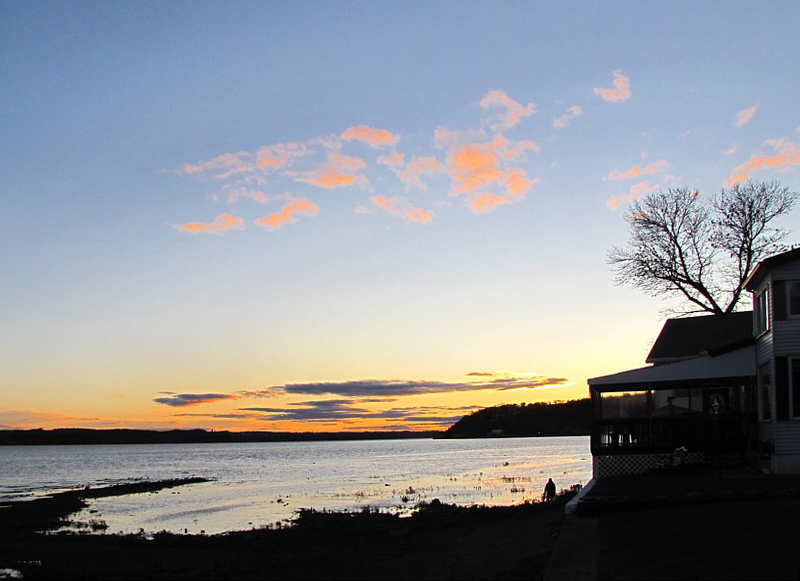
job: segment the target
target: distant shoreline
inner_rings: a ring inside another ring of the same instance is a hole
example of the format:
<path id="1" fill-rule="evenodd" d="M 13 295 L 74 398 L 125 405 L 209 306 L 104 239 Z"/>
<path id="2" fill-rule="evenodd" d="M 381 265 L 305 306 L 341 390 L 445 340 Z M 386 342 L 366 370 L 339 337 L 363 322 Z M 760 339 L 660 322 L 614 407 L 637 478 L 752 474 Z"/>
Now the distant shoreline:
<path id="1" fill-rule="evenodd" d="M 246 432 L 210 431 L 199 429 L 158 431 L 154 430 L 62 428 L 54 429 L 0 430 L 0 446 L 37 445 L 95 445 L 140 444 L 214 443 L 277 442 L 368 440 L 407 439 L 418 438 L 434 438 L 443 436 L 444 431 L 360 432 Z"/>

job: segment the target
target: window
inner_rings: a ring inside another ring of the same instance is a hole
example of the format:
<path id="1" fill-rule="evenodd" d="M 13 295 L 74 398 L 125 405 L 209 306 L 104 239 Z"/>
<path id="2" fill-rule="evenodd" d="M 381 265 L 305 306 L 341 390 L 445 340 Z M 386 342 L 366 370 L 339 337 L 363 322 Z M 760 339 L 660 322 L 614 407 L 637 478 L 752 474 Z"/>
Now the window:
<path id="1" fill-rule="evenodd" d="M 800 316 L 800 282 L 787 282 L 788 287 L 787 291 L 789 306 L 789 316 Z"/>
<path id="2" fill-rule="evenodd" d="M 790 403 L 791 417 L 794 419 L 800 419 L 800 358 L 791 358 L 791 365 L 790 390 Z"/>
<path id="3" fill-rule="evenodd" d="M 755 294 L 754 301 L 753 317 L 754 323 L 754 333 L 757 336 L 768 330 L 769 326 L 768 293 L 768 286 Z M 800 309 L 800 300 L 798 300 L 798 306 Z"/>
<path id="4" fill-rule="evenodd" d="M 771 363 L 765 363 L 758 367 L 759 413 L 760 419 L 765 421 L 771 419 L 771 410 L 772 406 L 771 395 Z M 800 380 L 800 369 L 797 376 Z"/>

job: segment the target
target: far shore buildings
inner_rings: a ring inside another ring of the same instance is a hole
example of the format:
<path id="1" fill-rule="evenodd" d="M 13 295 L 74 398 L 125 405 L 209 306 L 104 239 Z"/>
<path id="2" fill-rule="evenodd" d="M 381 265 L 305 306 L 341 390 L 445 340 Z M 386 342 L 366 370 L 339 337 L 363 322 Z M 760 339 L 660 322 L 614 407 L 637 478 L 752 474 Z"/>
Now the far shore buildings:
<path id="1" fill-rule="evenodd" d="M 593 407 L 591 442 L 594 478 L 648 471 L 681 446 L 687 449 L 682 462 L 715 465 L 746 465 L 766 473 L 783 474 L 800 473 L 800 249 L 794 249 L 760 261 L 745 283 L 745 289 L 752 294 L 752 311 L 671 319 L 666 321 L 647 358 L 648 366 L 588 380 Z"/>

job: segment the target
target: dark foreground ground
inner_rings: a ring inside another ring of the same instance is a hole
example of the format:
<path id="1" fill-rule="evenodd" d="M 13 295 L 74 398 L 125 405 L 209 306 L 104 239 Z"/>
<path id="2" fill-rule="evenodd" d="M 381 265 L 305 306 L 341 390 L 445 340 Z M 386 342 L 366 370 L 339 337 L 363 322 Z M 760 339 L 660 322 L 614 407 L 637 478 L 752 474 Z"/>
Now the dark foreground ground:
<path id="1" fill-rule="evenodd" d="M 83 535 L 45 535 L 34 532 L 55 524 L 81 504 L 81 495 L 115 494 L 113 490 L 82 491 L 36 503 L 0 508 L 0 567 L 18 570 L 28 579 L 575 579 L 800 579 L 800 478 L 765 477 L 743 472 L 689 471 L 600 480 L 579 507 L 579 516 L 564 517 L 567 494 L 550 504 L 532 504 L 500 508 L 458 508 L 433 502 L 408 519 L 373 513 L 343 514 L 300 513 L 295 526 L 274 530 L 257 530 L 213 536 L 159 535 L 150 540 L 141 536 Z M 586 565 L 577 569 L 563 568 L 564 561 Z M 139 486 L 179 485 L 175 482 Z"/>
<path id="2" fill-rule="evenodd" d="M 0 508 L 0 567 L 19 570 L 25 579 L 485 579 L 542 579 L 564 516 L 565 495 L 551 503 L 489 508 L 459 508 L 433 502 L 411 517 L 403 518 L 374 513 L 339 514 L 303 512 L 292 527 L 206 536 L 160 534 L 151 539 L 132 535 L 46 535 L 35 532 L 43 527 L 54 527 L 71 511 L 81 507 L 81 492 Z"/>

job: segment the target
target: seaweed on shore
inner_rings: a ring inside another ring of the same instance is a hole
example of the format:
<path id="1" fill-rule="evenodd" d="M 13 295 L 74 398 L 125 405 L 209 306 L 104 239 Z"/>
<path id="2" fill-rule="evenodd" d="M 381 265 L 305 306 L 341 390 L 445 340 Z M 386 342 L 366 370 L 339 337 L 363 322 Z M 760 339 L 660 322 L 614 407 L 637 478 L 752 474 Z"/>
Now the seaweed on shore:
<path id="1" fill-rule="evenodd" d="M 137 482 L 96 488 L 89 487 L 57 493 L 47 497 L 26 501 L 11 502 L 0 506 L 0 535 L 32 533 L 56 529 L 66 524 L 66 517 L 88 506 L 88 499 L 152 492 L 168 488 L 210 481 L 206 478 L 193 477 L 187 478 Z"/>

